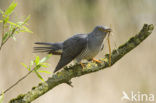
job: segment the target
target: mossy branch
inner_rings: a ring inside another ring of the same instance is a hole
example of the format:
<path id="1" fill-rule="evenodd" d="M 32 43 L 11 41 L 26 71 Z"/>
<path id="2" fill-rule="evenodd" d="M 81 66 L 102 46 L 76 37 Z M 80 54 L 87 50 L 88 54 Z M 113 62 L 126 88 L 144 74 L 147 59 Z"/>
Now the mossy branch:
<path id="1" fill-rule="evenodd" d="M 27 92 L 26 94 L 22 94 L 18 96 L 18 97 L 11 100 L 10 101 L 9 103 L 29 103 L 36 99 L 45 93 L 52 89 L 56 86 L 60 84 L 65 83 L 69 84 L 71 87 L 71 80 L 72 78 L 81 76 L 87 74 L 95 72 L 106 68 L 109 67 L 109 54 L 107 54 L 104 56 L 106 57 L 101 59 L 102 63 L 98 64 L 91 62 L 90 61 L 87 65 L 86 63 L 86 68 L 82 69 L 81 65 L 77 64 L 73 65 L 74 66 L 67 67 L 61 71 L 56 73 L 57 74 L 52 75 L 52 77 L 47 80 L 47 81 L 43 83 L 39 83 L 39 85 L 35 87 L 33 87 L 31 91 Z M 112 51 L 111 58 L 111 66 L 119 60 L 126 54 L 133 49 L 138 45 L 151 34 L 154 28 L 154 26 L 152 25 L 144 24 L 143 28 L 142 29 L 138 34 L 133 37 L 130 38 L 127 42 L 122 45 L 118 47 L 118 49 Z"/>

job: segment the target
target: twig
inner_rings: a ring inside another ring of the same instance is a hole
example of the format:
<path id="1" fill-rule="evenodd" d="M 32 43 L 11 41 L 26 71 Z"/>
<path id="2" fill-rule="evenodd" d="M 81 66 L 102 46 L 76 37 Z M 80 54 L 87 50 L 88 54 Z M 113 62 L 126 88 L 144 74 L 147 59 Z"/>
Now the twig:
<path id="1" fill-rule="evenodd" d="M 3 45 L 2 43 L 3 43 L 4 31 L 4 22 L 3 20 L 2 29 L 2 37 L 1 35 L 2 38 L 1 40 L 0 51 Z"/>
<path id="2" fill-rule="evenodd" d="M 3 37 L 2 35 L 2 41 L 0 47 L 0 51 L 2 47 L 8 40 L 9 40 L 11 36 L 13 36 L 15 32 L 18 28 L 17 26 L 16 29 L 15 27 L 13 31 L 12 29 L 12 32 L 6 40 L 4 42 L 3 39 L 4 33 L 2 33 Z M 4 31 L 3 30 L 3 32 L 4 32 Z"/>
<path id="3" fill-rule="evenodd" d="M 3 20 L 2 27 L 2 39 L 4 35 L 4 22 Z"/>
<path id="4" fill-rule="evenodd" d="M 8 91 L 14 87 L 20 82 L 24 79 L 31 73 L 33 72 L 35 68 L 34 68 L 25 75 L 21 78 L 8 88 L 2 93 L 4 94 L 8 92 Z M 0 96 L 2 95 L 1 93 Z"/>

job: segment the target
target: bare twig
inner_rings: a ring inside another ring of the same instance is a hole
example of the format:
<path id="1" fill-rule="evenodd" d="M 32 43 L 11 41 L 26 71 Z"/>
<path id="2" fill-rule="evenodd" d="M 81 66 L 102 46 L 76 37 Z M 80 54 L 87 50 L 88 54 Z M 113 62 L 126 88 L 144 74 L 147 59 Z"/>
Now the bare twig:
<path id="1" fill-rule="evenodd" d="M 22 77 L 12 85 L 10 87 L 3 91 L 3 94 L 7 93 L 8 91 L 14 87 L 24 79 L 31 73 L 33 72 L 35 68 L 32 69 L 32 70 L 27 73 L 27 74 Z M 0 96 L 2 95 L 1 93 Z"/>
<path id="2" fill-rule="evenodd" d="M 2 33 L 1 40 L 0 51 L 3 45 L 3 41 L 4 33 L 4 22 L 3 20 L 2 27 Z"/>

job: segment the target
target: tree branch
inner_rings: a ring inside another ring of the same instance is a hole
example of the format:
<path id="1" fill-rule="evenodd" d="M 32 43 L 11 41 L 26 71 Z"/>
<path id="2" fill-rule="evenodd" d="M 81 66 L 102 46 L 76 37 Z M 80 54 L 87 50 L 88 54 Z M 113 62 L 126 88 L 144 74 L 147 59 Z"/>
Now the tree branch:
<path id="1" fill-rule="evenodd" d="M 88 63 L 84 69 L 82 69 L 81 65 L 77 64 L 76 64 L 72 66 L 67 67 L 61 71 L 53 75 L 53 76 L 43 83 L 39 83 L 39 85 L 35 87 L 33 87 L 31 91 L 27 92 L 26 94 L 22 94 L 18 96 L 18 97 L 11 100 L 10 101 L 9 103 L 29 103 L 36 99 L 45 93 L 54 88 L 54 87 L 63 83 L 67 83 L 67 84 L 71 85 L 71 81 L 70 81 L 72 78 L 81 76 L 87 74 L 95 72 L 106 68 L 109 67 L 109 54 L 107 54 L 104 56 L 106 57 L 101 59 L 102 63 L 98 64 L 91 62 Z M 130 38 L 127 42 L 122 45 L 118 47 L 118 49 L 112 51 L 111 56 L 111 66 L 119 60 L 126 54 L 133 49 L 138 45 L 151 34 L 154 28 L 154 26 L 152 25 L 144 24 L 143 28 L 142 29 L 138 34 L 133 37 Z"/>

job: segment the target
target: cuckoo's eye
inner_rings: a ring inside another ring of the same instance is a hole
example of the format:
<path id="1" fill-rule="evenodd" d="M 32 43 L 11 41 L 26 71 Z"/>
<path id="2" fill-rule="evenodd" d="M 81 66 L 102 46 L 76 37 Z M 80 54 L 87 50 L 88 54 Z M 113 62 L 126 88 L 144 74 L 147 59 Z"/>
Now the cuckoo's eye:
<path id="1" fill-rule="evenodd" d="M 98 28 L 100 31 L 105 32 L 105 29 L 103 28 Z"/>

